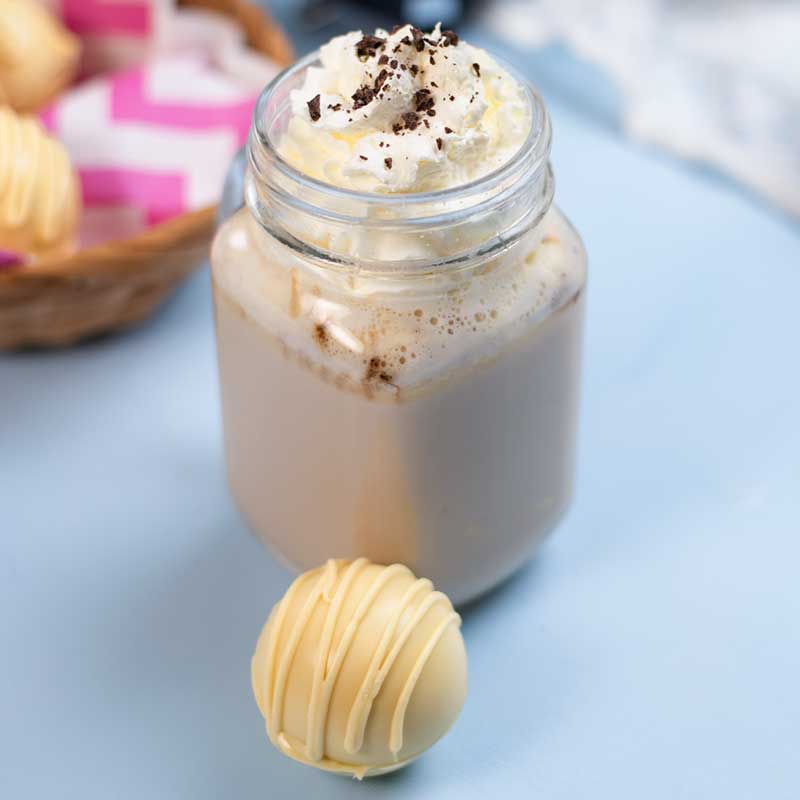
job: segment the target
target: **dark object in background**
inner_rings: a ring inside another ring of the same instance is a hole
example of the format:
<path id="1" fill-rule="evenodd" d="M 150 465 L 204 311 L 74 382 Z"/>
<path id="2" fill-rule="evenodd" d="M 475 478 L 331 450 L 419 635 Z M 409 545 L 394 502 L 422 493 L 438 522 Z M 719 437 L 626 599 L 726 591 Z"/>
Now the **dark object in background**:
<path id="1" fill-rule="evenodd" d="M 404 22 L 410 22 L 426 30 L 430 29 L 440 20 L 445 27 L 455 26 L 465 18 L 471 9 L 477 7 L 481 0 L 353 0 L 346 4 L 356 11 L 360 7 L 369 9 L 373 13 L 379 14 L 382 19 L 391 20 L 392 24 Z"/>
<path id="2" fill-rule="evenodd" d="M 314 29 L 332 24 L 344 28 L 365 28 L 370 26 L 363 20 L 376 20 L 376 25 L 389 26 L 410 21 L 424 30 L 429 30 L 439 21 L 445 27 L 454 27 L 464 20 L 469 14 L 471 10 L 478 7 L 480 0 L 351 0 L 347 2 L 331 2 L 331 0 L 311 0 L 303 11 L 306 27 Z"/>
<path id="3" fill-rule="evenodd" d="M 380 9 L 384 13 L 391 13 L 395 15 L 398 21 L 411 22 L 424 29 L 430 29 L 440 20 L 445 27 L 454 26 L 461 22 L 468 13 L 471 7 L 475 7 L 480 0 L 358 0 L 360 4 Z"/>

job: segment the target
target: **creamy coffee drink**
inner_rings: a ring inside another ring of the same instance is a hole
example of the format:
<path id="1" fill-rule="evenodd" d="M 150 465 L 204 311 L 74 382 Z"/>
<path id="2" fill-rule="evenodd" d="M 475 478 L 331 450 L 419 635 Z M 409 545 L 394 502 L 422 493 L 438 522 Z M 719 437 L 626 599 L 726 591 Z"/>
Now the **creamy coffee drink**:
<path id="1" fill-rule="evenodd" d="M 220 228 L 212 256 L 226 451 L 231 491 L 251 527 L 284 562 L 307 570 L 330 557 L 404 563 L 431 579 L 458 603 L 482 593 L 518 568 L 565 513 L 572 492 L 586 258 L 578 234 L 550 203 L 549 124 L 538 96 L 484 52 L 437 28 L 428 35 L 406 25 L 393 31 L 339 36 L 268 88 L 258 107 L 251 142 L 247 205 Z"/>

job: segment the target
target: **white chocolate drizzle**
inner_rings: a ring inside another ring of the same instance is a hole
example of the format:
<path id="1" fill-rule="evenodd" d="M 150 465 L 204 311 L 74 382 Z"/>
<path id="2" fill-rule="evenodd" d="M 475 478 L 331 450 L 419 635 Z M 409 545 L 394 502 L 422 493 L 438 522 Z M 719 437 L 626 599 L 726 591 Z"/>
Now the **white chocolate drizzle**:
<path id="1" fill-rule="evenodd" d="M 358 577 L 370 563 L 367 559 L 360 558 L 346 565 L 341 575 L 341 562 L 329 560 L 320 574 L 306 573 L 294 582 L 276 608 L 270 632 L 261 694 L 268 736 L 281 750 L 294 759 L 362 777 L 372 767 L 353 764 L 340 764 L 325 757 L 325 734 L 332 693 L 344 661 L 363 621 L 376 599 L 393 578 L 410 572 L 406 566 L 395 564 L 381 569 L 360 599 L 335 648 L 333 638 L 344 605 Z M 460 616 L 453 610 L 446 595 L 434 590 L 429 579 L 417 579 L 405 591 L 378 641 L 348 716 L 344 745 L 346 751 L 355 756 L 363 747 L 365 732 L 375 699 L 409 638 L 433 607 L 444 603 L 451 609 L 438 623 L 421 648 L 399 694 L 391 717 L 389 749 L 397 763 L 402 749 L 405 715 L 416 684 L 437 644 L 451 624 L 460 625 Z M 283 731 L 283 716 L 289 673 L 298 647 L 320 601 L 327 604 L 314 667 L 307 712 L 305 745 Z M 289 613 L 299 592 L 313 580 L 314 585 L 293 623 L 279 652 L 278 645 L 283 635 Z"/>

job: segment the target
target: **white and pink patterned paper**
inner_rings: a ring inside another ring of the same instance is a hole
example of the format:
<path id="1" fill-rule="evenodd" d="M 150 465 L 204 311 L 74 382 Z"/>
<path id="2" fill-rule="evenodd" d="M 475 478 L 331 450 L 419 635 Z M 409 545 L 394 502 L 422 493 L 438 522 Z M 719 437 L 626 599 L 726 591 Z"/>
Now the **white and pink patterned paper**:
<path id="1" fill-rule="evenodd" d="M 90 75 L 115 70 L 141 62 L 152 53 L 159 43 L 167 39 L 170 20 L 174 14 L 173 3 L 169 0 L 38 0 L 62 20 L 63 24 L 81 38 L 83 45 L 82 73 Z"/>
<path id="2" fill-rule="evenodd" d="M 76 85 L 40 115 L 47 128 L 65 144 L 79 175 L 84 204 L 80 234 L 81 246 L 131 236 L 145 228 L 217 202 L 230 159 L 246 140 L 253 107 L 259 90 L 277 70 L 276 66 L 252 53 L 246 53 L 238 31 L 227 20 L 207 12 L 175 10 L 164 0 L 52 0 L 67 23 L 78 35 L 140 42 L 139 54 L 147 57 L 144 62 L 107 74 L 97 75 Z M 123 50 L 124 61 L 133 50 Z"/>

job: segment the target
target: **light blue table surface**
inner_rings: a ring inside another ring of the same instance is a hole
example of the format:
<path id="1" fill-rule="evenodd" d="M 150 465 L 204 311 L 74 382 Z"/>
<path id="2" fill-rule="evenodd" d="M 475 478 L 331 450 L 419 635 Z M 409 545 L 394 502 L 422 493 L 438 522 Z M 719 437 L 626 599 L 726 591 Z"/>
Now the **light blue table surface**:
<path id="1" fill-rule="evenodd" d="M 202 270 L 147 326 L 67 351 L 0 356 L 0 798 L 25 798 L 406 798 L 438 800 L 496 797 L 547 798 L 797 800 L 800 785 L 800 229 L 728 184 L 631 144 L 546 86 L 554 122 L 557 198 L 584 236 L 591 260 L 577 502 L 567 520 L 532 565 L 463 616 L 470 663 L 470 695 L 456 727 L 426 757 L 397 775 L 360 783 L 307 769 L 282 757 L 269 745 L 249 687 L 249 659 L 259 628 L 291 579 L 248 533 L 229 499 L 224 480 L 208 273 Z"/>

